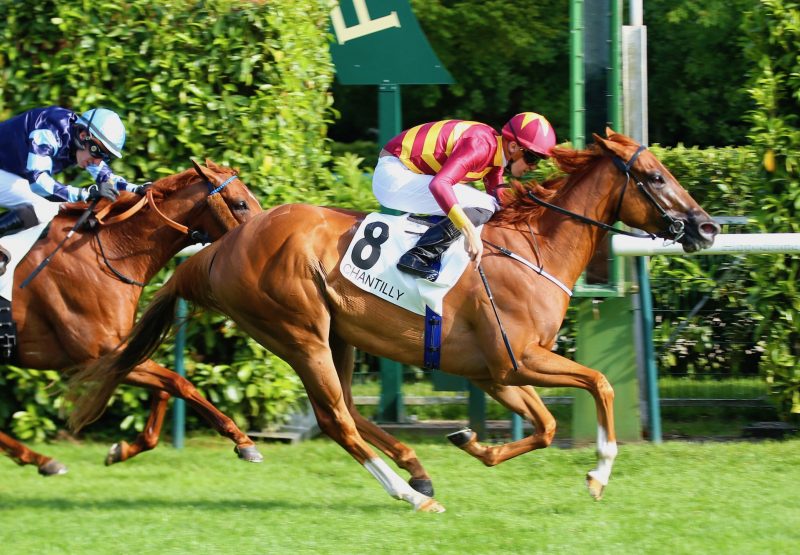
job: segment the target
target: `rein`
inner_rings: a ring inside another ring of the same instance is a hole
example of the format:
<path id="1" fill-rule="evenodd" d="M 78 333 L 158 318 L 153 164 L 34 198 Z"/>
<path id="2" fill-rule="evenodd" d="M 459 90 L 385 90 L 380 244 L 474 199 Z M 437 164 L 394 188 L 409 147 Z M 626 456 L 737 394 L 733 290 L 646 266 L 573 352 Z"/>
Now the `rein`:
<path id="1" fill-rule="evenodd" d="M 566 285 L 557 278 L 545 271 L 543 267 L 534 264 L 523 257 L 499 245 L 493 243 L 484 239 L 482 241 L 502 254 L 525 265 L 539 275 L 547 279 L 556 285 L 570 297 L 572 297 L 573 293 Z"/>
<path id="2" fill-rule="evenodd" d="M 170 227 L 190 237 L 192 244 L 209 242 L 207 234 L 199 230 L 191 230 L 186 226 L 171 219 L 158 209 L 153 194 L 152 189 L 148 188 L 144 196 L 132 207 L 120 214 L 107 219 L 103 219 L 108 213 L 113 203 L 109 204 L 95 214 L 95 218 L 100 225 L 104 226 L 125 221 L 149 204 L 155 213 Z M 121 281 L 127 284 L 143 287 L 147 284 L 135 280 L 126 276 L 113 267 L 108 259 L 98 233 L 96 238 L 103 261 L 109 270 Z M 203 175 L 209 192 L 207 199 L 220 192 L 239 176 L 233 174 L 221 184 L 215 188 L 209 179 Z"/>
<path id="3" fill-rule="evenodd" d="M 678 241 L 684 236 L 685 222 L 674 218 L 670 216 L 641 180 L 636 178 L 632 171 L 633 164 L 642 152 L 647 148 L 641 144 L 626 164 L 615 154 L 611 161 L 626 177 L 614 214 L 614 221 L 617 221 L 627 187 L 629 182 L 634 179 L 637 187 L 665 220 L 669 222 L 668 237 L 673 243 Z M 638 233 L 616 228 L 610 225 L 567 210 L 561 207 L 547 202 L 528 191 L 527 196 L 542 206 L 587 224 L 598 227 L 606 231 L 638 238 L 645 238 L 654 239 L 662 235 L 656 235 L 648 232 Z"/>

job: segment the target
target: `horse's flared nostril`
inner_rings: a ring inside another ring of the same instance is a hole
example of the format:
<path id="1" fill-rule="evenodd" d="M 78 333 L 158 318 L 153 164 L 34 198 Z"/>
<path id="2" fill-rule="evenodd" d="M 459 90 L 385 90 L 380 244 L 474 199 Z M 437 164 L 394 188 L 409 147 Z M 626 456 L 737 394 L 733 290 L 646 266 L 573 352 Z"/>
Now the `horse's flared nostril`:
<path id="1" fill-rule="evenodd" d="M 719 225 L 715 222 L 711 221 L 708 221 L 701 224 L 699 228 L 701 235 L 707 238 L 713 239 L 717 235 L 720 233 L 721 229 Z"/>

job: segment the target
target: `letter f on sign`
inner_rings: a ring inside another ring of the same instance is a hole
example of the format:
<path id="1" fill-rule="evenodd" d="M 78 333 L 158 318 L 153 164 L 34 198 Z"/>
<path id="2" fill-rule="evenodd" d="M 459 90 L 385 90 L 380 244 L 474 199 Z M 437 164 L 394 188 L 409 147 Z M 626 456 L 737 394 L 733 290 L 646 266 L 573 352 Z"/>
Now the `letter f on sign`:
<path id="1" fill-rule="evenodd" d="M 344 44 L 345 42 L 394 27 L 400 27 L 400 23 L 397 14 L 393 11 L 388 15 L 375 19 L 371 19 L 366 5 L 366 0 L 352 0 L 353 4 L 358 20 L 358 24 L 350 27 L 346 26 L 342 13 L 341 8 L 338 4 L 331 12 L 331 17 L 332 23 L 337 40 L 339 44 Z"/>

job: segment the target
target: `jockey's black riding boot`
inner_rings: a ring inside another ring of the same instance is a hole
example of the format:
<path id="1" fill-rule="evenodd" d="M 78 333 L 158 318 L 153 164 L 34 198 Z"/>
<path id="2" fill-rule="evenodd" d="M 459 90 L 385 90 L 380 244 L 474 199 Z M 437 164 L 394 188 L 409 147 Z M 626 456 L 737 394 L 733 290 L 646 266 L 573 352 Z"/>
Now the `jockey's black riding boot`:
<path id="1" fill-rule="evenodd" d="M 39 223 L 32 205 L 25 204 L 9 210 L 0 216 L 0 237 L 6 236 L 31 227 Z M 0 245 L 0 276 L 5 273 L 7 264 L 10 259 L 10 253 Z"/>
<path id="2" fill-rule="evenodd" d="M 415 246 L 401 256 L 397 266 L 400 270 L 426 279 L 430 281 L 435 281 L 439 275 L 438 265 L 444 252 L 462 234 L 448 217 L 426 230 L 420 238 Z M 465 213 L 470 221 L 476 226 L 481 225 L 487 221 L 494 212 L 478 208 L 466 208 Z"/>

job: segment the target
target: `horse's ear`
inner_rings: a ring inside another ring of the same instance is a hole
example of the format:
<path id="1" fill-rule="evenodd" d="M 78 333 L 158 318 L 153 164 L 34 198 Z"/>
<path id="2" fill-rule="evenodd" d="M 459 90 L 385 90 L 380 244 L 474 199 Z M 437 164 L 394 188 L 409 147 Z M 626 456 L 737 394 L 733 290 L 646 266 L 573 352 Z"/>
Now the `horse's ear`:
<path id="1" fill-rule="evenodd" d="M 600 147 L 608 149 L 607 143 L 606 139 L 605 139 L 596 133 L 592 133 L 593 138 L 595 143 Z"/>
<path id="2" fill-rule="evenodd" d="M 611 128 L 607 126 L 606 125 L 605 131 L 606 137 L 610 139 L 615 135 L 617 135 L 617 133 Z"/>
<path id="3" fill-rule="evenodd" d="M 214 170 L 219 170 L 219 166 L 209 158 L 206 158 L 205 163 L 207 168 Z"/>
<path id="4" fill-rule="evenodd" d="M 609 139 L 605 139 L 593 132 L 593 137 L 596 144 L 605 152 L 609 154 L 614 155 L 622 156 L 622 150 L 621 145 L 612 140 L 608 140 L 612 137 L 611 136 L 616 134 L 609 128 L 607 128 L 607 133 L 610 132 Z"/>
<path id="5" fill-rule="evenodd" d="M 203 170 L 201 166 L 193 159 L 192 158 L 192 163 L 197 174 L 201 177 L 207 181 L 211 181 L 210 180 Z"/>

